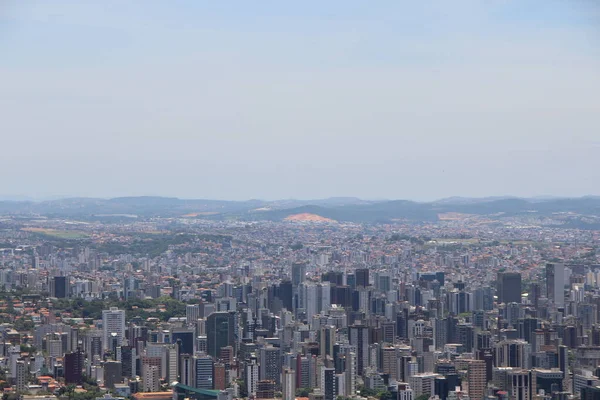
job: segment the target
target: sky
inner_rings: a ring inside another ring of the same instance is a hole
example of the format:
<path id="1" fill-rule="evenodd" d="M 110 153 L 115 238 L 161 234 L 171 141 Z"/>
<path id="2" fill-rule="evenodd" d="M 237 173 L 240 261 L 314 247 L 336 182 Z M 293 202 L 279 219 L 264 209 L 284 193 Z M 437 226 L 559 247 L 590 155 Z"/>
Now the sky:
<path id="1" fill-rule="evenodd" d="M 60 196 L 108 197 L 146 195 L 239 200 L 355 196 L 360 198 L 431 200 L 451 196 L 567 196 L 600 195 L 600 3 L 593 0 L 334 1 L 288 1 L 105 0 L 1 0 L 0 5 L 0 195 L 45 198 Z"/>

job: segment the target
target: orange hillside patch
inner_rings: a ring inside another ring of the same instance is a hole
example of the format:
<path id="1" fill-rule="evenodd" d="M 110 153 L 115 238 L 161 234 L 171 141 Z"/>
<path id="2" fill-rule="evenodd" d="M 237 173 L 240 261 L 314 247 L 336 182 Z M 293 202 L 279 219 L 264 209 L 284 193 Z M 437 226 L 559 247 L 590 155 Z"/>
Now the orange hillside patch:
<path id="1" fill-rule="evenodd" d="M 334 220 L 320 216 L 315 214 L 307 213 L 300 213 L 302 214 L 297 214 L 291 215 L 285 218 L 286 221 L 298 221 L 319 222 L 335 222 Z"/>

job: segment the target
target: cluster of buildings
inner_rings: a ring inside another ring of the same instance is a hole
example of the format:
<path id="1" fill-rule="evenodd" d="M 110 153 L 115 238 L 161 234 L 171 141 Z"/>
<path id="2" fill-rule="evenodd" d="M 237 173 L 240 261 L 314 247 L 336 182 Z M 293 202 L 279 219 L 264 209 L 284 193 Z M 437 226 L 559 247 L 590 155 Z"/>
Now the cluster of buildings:
<path id="1" fill-rule="evenodd" d="M 189 227 L 190 241 L 170 245 L 158 255 L 108 252 L 97 243 L 66 245 L 25 236 L 8 237 L 25 244 L 0 251 L 0 279 L 5 295 L 2 358 L 7 380 L 6 392 L 56 394 L 66 386 L 96 385 L 116 397 L 134 397 L 157 400 L 193 398 L 315 399 L 364 398 L 394 399 L 600 400 L 600 267 L 595 249 L 600 236 L 595 232 L 568 233 L 584 240 L 561 239 L 566 232 L 549 230 L 547 239 L 531 240 L 532 230 L 481 231 L 481 226 L 379 227 L 273 224 L 219 226 L 219 236 L 201 236 L 215 227 Z M 172 315 L 159 316 L 168 301 L 181 305 Z M 88 316 L 88 304 L 106 304 L 100 315 Z M 141 317 L 151 310 L 153 317 Z"/>

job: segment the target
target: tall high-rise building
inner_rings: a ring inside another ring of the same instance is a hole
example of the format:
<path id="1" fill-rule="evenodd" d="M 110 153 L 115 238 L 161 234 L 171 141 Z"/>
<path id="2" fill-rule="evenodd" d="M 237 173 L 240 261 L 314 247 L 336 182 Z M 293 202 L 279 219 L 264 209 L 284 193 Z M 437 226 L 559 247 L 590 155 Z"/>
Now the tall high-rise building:
<path id="1" fill-rule="evenodd" d="M 281 306 L 289 311 L 293 311 L 293 289 L 292 282 L 288 280 L 285 280 L 278 285 L 274 287 L 273 296 L 281 301 Z"/>
<path id="2" fill-rule="evenodd" d="M 588 386 L 583 386 L 581 390 L 581 400 L 600 400 L 600 387 Z M 522 399 L 517 399 L 520 400 Z"/>
<path id="3" fill-rule="evenodd" d="M 140 286 L 140 282 L 137 278 L 133 277 L 126 277 L 123 281 L 123 297 L 127 300 L 136 296 L 137 291 L 138 291 Z"/>
<path id="4" fill-rule="evenodd" d="M 333 285 L 340 286 L 344 285 L 344 275 L 342 271 L 329 271 L 327 272 L 322 274 L 322 279 L 320 279 L 324 282 L 329 282 Z"/>
<path id="5" fill-rule="evenodd" d="M 424 395 L 431 396 L 434 394 L 435 384 L 435 379 L 441 376 L 441 375 L 433 373 L 419 373 L 408 377 L 409 383 L 414 392 L 414 396 L 416 397 Z"/>
<path id="6" fill-rule="evenodd" d="M 180 354 L 194 354 L 195 331 L 194 329 L 182 328 L 173 328 L 171 338 L 172 343 L 176 343 L 180 346 L 179 350 Z"/>
<path id="7" fill-rule="evenodd" d="M 106 388 L 114 389 L 114 384 L 123 382 L 122 370 L 122 366 L 121 362 L 115 361 L 106 361 L 103 366 L 104 366 L 104 384 Z"/>
<path id="8" fill-rule="evenodd" d="M 305 282 L 306 276 L 306 263 L 293 263 L 292 266 L 292 285 L 294 288 L 299 286 L 300 284 Z"/>
<path id="9" fill-rule="evenodd" d="M 349 327 L 349 340 L 351 345 L 356 346 L 356 358 L 357 362 L 356 365 L 358 375 L 362 375 L 364 373 L 364 369 L 369 365 L 369 328 L 364 325 L 353 325 Z"/>
<path id="10" fill-rule="evenodd" d="M 560 263 L 548 263 L 546 266 L 546 284 L 547 296 L 550 301 L 553 302 L 556 307 L 564 307 L 564 297 L 565 275 L 565 269 L 564 264 Z"/>
<path id="11" fill-rule="evenodd" d="M 295 370 L 296 372 L 296 388 L 310 388 L 310 360 L 308 357 L 298 354 L 296 358 L 296 366 Z"/>
<path id="12" fill-rule="evenodd" d="M 194 372 L 194 361 L 191 354 L 183 353 L 185 354 L 180 354 L 180 362 L 179 373 L 180 377 L 179 382 L 184 385 L 193 387 L 195 379 Z"/>
<path id="13" fill-rule="evenodd" d="M 521 273 L 504 272 L 500 272 L 497 276 L 497 295 L 499 303 L 521 303 Z"/>
<path id="14" fill-rule="evenodd" d="M 98 329 L 96 330 L 92 330 L 88 331 L 85 335 L 86 355 L 88 359 L 92 359 L 96 356 L 101 356 L 102 354 L 103 346 L 102 342 L 104 339 L 104 332 Z"/>
<path id="15" fill-rule="evenodd" d="M 381 324 L 382 336 L 382 340 L 383 342 L 392 344 L 395 342 L 396 334 L 396 324 L 395 322 L 387 321 L 389 322 L 384 322 Z"/>
<path id="16" fill-rule="evenodd" d="M 205 355 L 202 355 L 194 357 L 195 373 L 195 387 L 203 389 L 213 389 L 213 368 L 214 364 L 213 359 L 209 356 Z"/>
<path id="17" fill-rule="evenodd" d="M 386 293 L 391 290 L 391 278 L 390 274 L 386 273 L 381 273 L 377 275 L 376 284 L 376 288 L 380 291 L 384 293 Z"/>
<path id="18" fill-rule="evenodd" d="M 187 305 L 186 306 L 186 323 L 189 325 L 196 324 L 198 320 L 200 317 L 200 305 L 198 304 L 189 304 Z"/>
<path id="19" fill-rule="evenodd" d="M 445 376 L 440 376 L 435 379 L 434 384 L 434 394 L 438 396 L 442 400 L 446 400 L 450 391 L 454 389 L 454 387 L 451 388 L 451 383 L 449 379 Z"/>
<path id="20" fill-rule="evenodd" d="M 353 352 L 347 352 L 345 356 L 345 372 L 344 370 L 346 387 L 345 390 L 346 396 L 352 397 L 356 392 L 356 377 L 357 373 L 356 364 L 356 354 Z"/>
<path id="21" fill-rule="evenodd" d="M 528 371 L 524 370 L 514 370 L 508 372 L 508 377 L 510 385 L 510 398 L 516 400 L 527 400 L 531 397 L 529 396 L 530 390 L 530 376 Z"/>
<path id="22" fill-rule="evenodd" d="M 530 360 L 531 348 L 530 344 L 522 340 L 506 340 L 495 344 L 495 364 L 499 367 L 511 367 L 525 369 L 530 369 Z"/>
<path id="23" fill-rule="evenodd" d="M 222 312 L 215 312 L 209 315 L 206 322 L 207 342 L 207 346 L 208 354 L 215 358 L 219 356 L 221 348 L 235 345 L 235 312 L 224 311 Z"/>
<path id="24" fill-rule="evenodd" d="M 245 377 L 246 389 L 249 396 L 255 395 L 257 390 L 257 386 L 259 378 L 259 367 L 255 359 L 253 361 L 246 365 L 245 372 Z"/>
<path id="25" fill-rule="evenodd" d="M 369 269 L 365 268 L 363 269 L 356 269 L 355 271 L 356 283 L 356 287 L 365 287 L 369 286 L 370 281 L 369 280 Z"/>
<path id="26" fill-rule="evenodd" d="M 392 346 L 386 346 L 381 349 L 381 369 L 384 374 L 389 374 L 390 378 L 396 380 L 400 379 L 397 369 L 398 365 L 398 353 L 396 348 Z"/>
<path id="27" fill-rule="evenodd" d="M 104 350 L 116 350 L 116 348 L 121 346 L 125 337 L 125 310 L 120 310 L 116 307 L 112 307 L 108 310 L 103 310 L 102 314 L 103 334 L 103 342 Z"/>
<path id="28" fill-rule="evenodd" d="M 180 367 L 180 354 L 179 350 L 180 346 L 176 344 L 170 344 L 166 346 L 166 377 L 168 382 L 180 381 L 179 369 Z"/>
<path id="29" fill-rule="evenodd" d="M 227 385 L 226 366 L 222 363 L 215 363 L 213 366 L 213 390 L 225 390 Z"/>
<path id="30" fill-rule="evenodd" d="M 282 367 L 281 350 L 280 348 L 269 346 L 267 346 L 260 349 L 260 363 L 259 378 L 262 380 L 269 380 L 274 381 L 278 385 L 280 384 Z"/>
<path id="31" fill-rule="evenodd" d="M 468 391 L 470 399 L 476 400 L 480 400 L 484 398 L 486 385 L 486 366 L 484 360 L 473 360 L 468 363 L 467 371 Z"/>
<path id="32" fill-rule="evenodd" d="M 322 356 L 326 356 L 327 355 L 333 357 L 334 346 L 335 342 L 336 328 L 333 326 L 322 326 L 319 330 L 319 351 Z"/>
<path id="33" fill-rule="evenodd" d="M 402 383 L 398 383 L 398 385 L 397 400 L 414 400 L 413 391 L 407 383 L 406 383 L 400 382 Z"/>
<path id="34" fill-rule="evenodd" d="M 58 298 L 65 298 L 69 297 L 70 288 L 69 287 L 69 281 L 67 277 L 63 276 L 56 276 L 51 279 L 50 284 L 50 296 Z"/>
<path id="35" fill-rule="evenodd" d="M 24 392 L 27 387 L 27 366 L 24 360 L 16 360 L 15 387 L 17 392 Z"/>
<path id="36" fill-rule="evenodd" d="M 296 380 L 295 371 L 289 368 L 285 368 L 282 373 L 282 386 L 283 400 L 295 400 Z"/>
<path id="37" fill-rule="evenodd" d="M 134 347 L 130 346 L 120 346 L 118 353 L 118 361 L 121 361 L 122 365 L 122 373 L 124 377 L 129 379 L 133 378 L 137 375 L 136 362 L 136 351 Z"/>
<path id="38" fill-rule="evenodd" d="M 83 381 L 84 353 L 78 350 L 78 351 L 71 353 L 65 354 L 64 359 L 64 372 L 65 382 L 68 384 L 81 384 Z"/>
<path id="39" fill-rule="evenodd" d="M 140 360 L 141 366 L 141 376 L 145 376 L 146 372 L 146 369 L 153 366 L 158 368 L 158 378 L 161 379 L 167 375 L 167 372 L 163 372 L 162 367 L 163 369 L 163 358 L 159 356 L 154 355 L 146 356 L 141 356 Z M 169 381 L 173 381 L 170 378 Z"/>
<path id="40" fill-rule="evenodd" d="M 143 367 L 142 388 L 144 392 L 157 392 L 159 389 L 160 380 L 160 376 L 159 367 L 150 365 Z"/>
<path id="41" fill-rule="evenodd" d="M 259 380 L 257 384 L 256 398 L 261 399 L 273 399 L 275 396 L 275 382 L 271 380 Z"/>
<path id="42" fill-rule="evenodd" d="M 539 300 L 541 296 L 541 285 L 538 283 L 531 283 L 530 286 L 529 294 L 528 295 L 528 299 L 535 309 L 538 309 L 539 305 Z"/>
<path id="43" fill-rule="evenodd" d="M 539 393 L 540 389 L 544 390 L 544 392 L 550 394 L 563 391 L 564 374 L 561 370 L 554 370 L 534 369 L 529 372 L 529 380 L 533 393 Z"/>
<path id="44" fill-rule="evenodd" d="M 324 396 L 324 400 L 335 400 L 338 391 L 336 386 L 337 383 L 334 368 L 328 368 L 322 367 L 320 372 L 321 376 L 320 380 L 321 386 L 321 392 Z"/>

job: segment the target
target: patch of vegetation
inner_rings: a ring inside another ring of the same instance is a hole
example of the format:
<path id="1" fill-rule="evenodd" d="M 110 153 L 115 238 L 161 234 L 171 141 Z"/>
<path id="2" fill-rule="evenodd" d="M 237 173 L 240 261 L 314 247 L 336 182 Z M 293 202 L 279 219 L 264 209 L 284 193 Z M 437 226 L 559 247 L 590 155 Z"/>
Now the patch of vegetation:
<path id="1" fill-rule="evenodd" d="M 157 318 L 162 321 L 166 321 L 172 317 L 180 317 L 185 316 L 185 309 L 187 304 L 167 296 L 156 299 L 132 299 L 125 301 L 117 299 L 96 299 L 89 301 L 80 298 L 76 299 L 58 299 L 53 301 L 54 308 L 63 310 L 71 314 L 75 318 L 98 319 L 102 318 L 102 311 L 114 307 L 125 310 L 127 320 L 136 317 L 143 319 L 151 318 Z M 158 306 L 164 306 L 164 311 L 159 311 Z"/>
<path id="2" fill-rule="evenodd" d="M 170 246 L 183 244 L 193 242 L 195 238 L 195 235 L 185 234 L 168 235 L 158 234 L 142 235 L 137 236 L 132 242 L 127 244 L 121 243 L 104 243 L 95 247 L 98 251 L 107 253 L 110 255 L 116 255 L 129 253 L 131 254 L 151 257 L 155 257 L 159 256 L 168 250 Z"/>
<path id="3" fill-rule="evenodd" d="M 44 237 L 51 238 L 67 240 L 78 240 L 87 238 L 89 236 L 84 232 L 72 230 L 60 230 L 45 228 L 25 228 L 22 230 L 30 233 Z"/>

